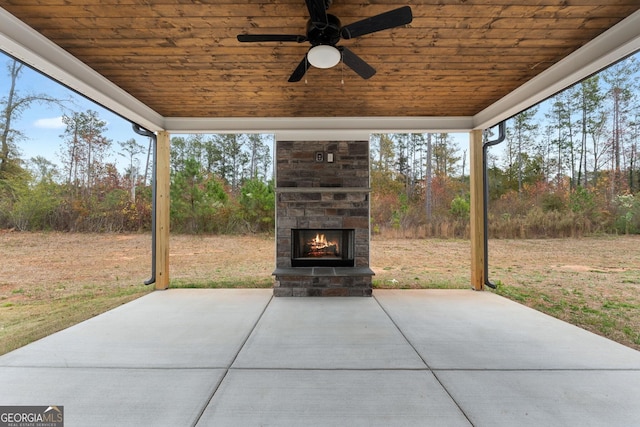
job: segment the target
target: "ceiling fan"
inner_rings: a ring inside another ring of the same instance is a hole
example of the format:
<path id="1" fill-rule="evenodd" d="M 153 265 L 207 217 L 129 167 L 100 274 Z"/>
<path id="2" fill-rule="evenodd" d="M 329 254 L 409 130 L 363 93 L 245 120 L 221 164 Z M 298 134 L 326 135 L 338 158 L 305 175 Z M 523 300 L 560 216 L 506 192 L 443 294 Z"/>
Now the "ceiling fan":
<path id="1" fill-rule="evenodd" d="M 408 24 L 412 21 L 412 12 L 408 5 L 343 26 L 337 17 L 326 12 L 333 0 L 305 0 L 309 12 L 310 18 L 307 23 L 306 35 L 268 34 L 241 34 L 236 37 L 239 42 L 309 42 L 312 46 L 289 78 L 288 82 L 295 82 L 300 81 L 308 69 L 310 65 L 320 68 L 330 68 L 336 65 L 341 61 L 353 70 L 364 79 L 369 79 L 376 73 L 375 69 L 346 47 L 335 45 L 342 39 L 350 39 L 380 31 Z"/>

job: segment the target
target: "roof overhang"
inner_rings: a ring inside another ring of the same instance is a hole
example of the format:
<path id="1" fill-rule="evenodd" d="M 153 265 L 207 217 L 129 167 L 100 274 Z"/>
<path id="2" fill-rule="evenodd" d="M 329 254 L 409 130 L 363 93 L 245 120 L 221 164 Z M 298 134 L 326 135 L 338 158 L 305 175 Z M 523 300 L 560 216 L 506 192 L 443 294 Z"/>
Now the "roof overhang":
<path id="1" fill-rule="evenodd" d="M 640 50 L 640 12 L 636 12 L 576 51 L 474 116 L 462 117 L 380 117 L 250 118 L 212 118 L 164 117 L 114 84 L 36 31 L 0 7 L 0 49 L 12 56 L 119 115 L 151 131 L 166 131 L 173 133 L 274 133 L 278 139 L 322 140 L 367 139 L 370 133 L 445 132 L 467 132 L 473 129 L 487 129 L 538 103 L 571 85 Z"/>

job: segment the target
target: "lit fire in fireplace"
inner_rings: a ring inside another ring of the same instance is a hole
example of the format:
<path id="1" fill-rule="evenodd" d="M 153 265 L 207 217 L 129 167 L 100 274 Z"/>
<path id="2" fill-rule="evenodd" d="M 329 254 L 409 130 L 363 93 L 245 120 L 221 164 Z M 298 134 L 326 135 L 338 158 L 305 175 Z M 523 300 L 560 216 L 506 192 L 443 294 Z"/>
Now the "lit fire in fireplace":
<path id="1" fill-rule="evenodd" d="M 292 229 L 291 246 L 291 267 L 314 267 L 319 266 L 342 267 L 353 267 L 355 264 L 354 258 L 355 230 L 351 229 Z"/>
<path id="2" fill-rule="evenodd" d="M 308 241 L 304 245 L 304 256 L 309 257 L 319 257 L 336 256 L 340 256 L 339 250 L 339 246 L 337 241 L 327 240 L 325 234 L 317 233 L 315 237 Z"/>

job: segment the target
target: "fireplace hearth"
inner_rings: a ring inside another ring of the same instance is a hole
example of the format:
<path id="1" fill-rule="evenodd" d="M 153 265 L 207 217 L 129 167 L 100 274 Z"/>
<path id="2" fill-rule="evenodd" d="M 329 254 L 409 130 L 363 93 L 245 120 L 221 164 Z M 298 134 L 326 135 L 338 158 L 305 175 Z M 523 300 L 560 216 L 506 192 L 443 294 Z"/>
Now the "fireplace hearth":
<path id="1" fill-rule="evenodd" d="M 279 297 L 290 296 L 372 296 L 372 272 L 369 267 L 370 213 L 369 204 L 369 141 L 276 141 L 276 261 L 274 295 Z"/>

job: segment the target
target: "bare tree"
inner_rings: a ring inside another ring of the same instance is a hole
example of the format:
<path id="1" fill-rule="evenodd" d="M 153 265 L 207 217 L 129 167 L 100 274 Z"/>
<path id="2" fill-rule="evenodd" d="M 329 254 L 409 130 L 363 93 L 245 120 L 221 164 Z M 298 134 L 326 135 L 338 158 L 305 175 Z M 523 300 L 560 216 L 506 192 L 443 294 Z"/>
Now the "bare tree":
<path id="1" fill-rule="evenodd" d="M 57 99 L 44 94 L 33 94 L 21 96 L 17 88 L 17 82 L 25 65 L 13 59 L 8 62 L 7 66 L 9 77 L 9 90 L 6 96 L 2 98 L 0 105 L 3 106 L 0 124 L 0 177 L 7 173 L 11 165 L 15 166 L 18 161 L 15 141 L 24 136 L 17 130 L 12 128 L 12 121 L 20 117 L 21 113 L 27 109 L 34 103 L 52 103 L 61 104 L 63 101 Z"/>
<path id="2" fill-rule="evenodd" d="M 137 181 L 138 171 L 138 167 L 134 167 L 134 161 L 137 155 L 142 153 L 145 151 L 145 147 L 137 143 L 135 139 L 132 138 L 126 141 L 118 143 L 124 152 L 125 153 L 119 153 L 120 155 L 128 158 L 129 162 L 128 172 L 130 189 L 130 198 L 132 203 L 135 202 L 135 190 Z"/>

